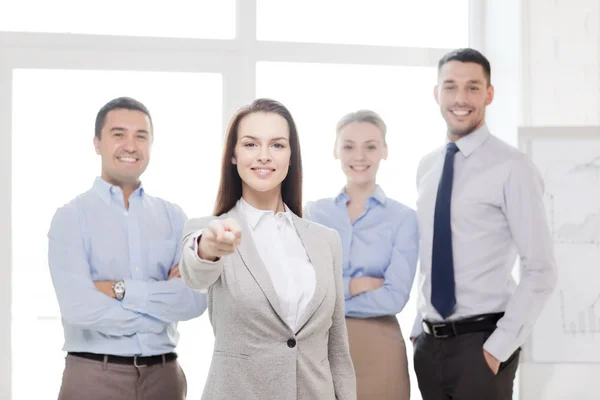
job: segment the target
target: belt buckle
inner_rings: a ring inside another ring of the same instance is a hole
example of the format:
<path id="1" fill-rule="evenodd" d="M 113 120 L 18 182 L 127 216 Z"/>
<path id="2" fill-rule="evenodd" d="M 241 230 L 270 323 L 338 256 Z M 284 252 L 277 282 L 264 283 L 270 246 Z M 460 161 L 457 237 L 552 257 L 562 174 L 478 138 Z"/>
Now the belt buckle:
<path id="1" fill-rule="evenodd" d="M 439 334 L 438 334 L 437 330 L 438 328 L 442 328 L 446 326 L 446 324 L 433 324 L 431 325 L 432 329 L 432 333 L 434 337 L 440 339 L 447 338 L 450 336 L 446 334 L 445 335 Z"/>
<path id="2" fill-rule="evenodd" d="M 133 363 L 135 367 L 139 368 L 143 368 L 148 366 L 147 364 L 145 365 L 138 365 L 137 362 L 138 357 L 136 354 L 134 357 L 134 361 Z"/>

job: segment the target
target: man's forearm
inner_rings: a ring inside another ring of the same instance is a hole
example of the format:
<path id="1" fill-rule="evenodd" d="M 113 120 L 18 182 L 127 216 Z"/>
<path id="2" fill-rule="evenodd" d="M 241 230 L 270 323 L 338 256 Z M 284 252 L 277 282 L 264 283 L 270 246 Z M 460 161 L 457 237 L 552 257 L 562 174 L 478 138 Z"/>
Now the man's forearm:
<path id="1" fill-rule="evenodd" d="M 114 299 L 116 299 L 116 295 L 113 289 L 113 284 L 117 281 L 95 281 L 94 284 L 97 289 L 104 294 Z"/>
<path id="2" fill-rule="evenodd" d="M 206 310 L 206 296 L 195 291 L 185 285 L 181 278 L 165 281 L 151 282 L 125 279 L 125 283 L 127 288 L 123 304 L 123 308 L 149 315 L 155 318 L 168 323 L 183 321 L 199 316 Z"/>

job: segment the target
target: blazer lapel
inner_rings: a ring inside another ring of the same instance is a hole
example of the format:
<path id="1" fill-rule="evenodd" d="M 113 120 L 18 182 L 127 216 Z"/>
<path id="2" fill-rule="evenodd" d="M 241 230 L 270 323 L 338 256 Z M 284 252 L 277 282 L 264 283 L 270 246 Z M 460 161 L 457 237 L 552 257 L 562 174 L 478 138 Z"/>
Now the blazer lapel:
<path id="1" fill-rule="evenodd" d="M 240 245 L 236 247 L 241 259 L 254 278 L 269 302 L 279 317 L 283 322 L 287 326 L 281 310 L 279 300 L 268 271 L 261 258 L 252 237 L 249 225 L 236 205 L 233 209 L 228 212 L 228 216 L 236 220 L 239 224 L 242 232 Z"/>
<path id="2" fill-rule="evenodd" d="M 301 317 L 297 326 L 296 333 L 300 331 L 312 316 L 323 301 L 327 292 L 330 280 L 328 276 L 333 268 L 333 265 L 327 265 L 326 251 L 330 251 L 330 246 L 323 242 L 323 237 L 317 234 L 311 229 L 311 225 L 308 221 L 294 215 L 293 220 L 297 231 L 315 271 L 316 285 L 314 294 Z"/>

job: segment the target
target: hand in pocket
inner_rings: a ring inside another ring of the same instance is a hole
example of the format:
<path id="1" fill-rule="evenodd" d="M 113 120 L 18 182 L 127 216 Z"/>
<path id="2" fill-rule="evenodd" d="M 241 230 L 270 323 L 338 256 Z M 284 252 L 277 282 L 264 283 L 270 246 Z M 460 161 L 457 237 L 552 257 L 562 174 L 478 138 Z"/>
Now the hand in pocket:
<path id="1" fill-rule="evenodd" d="M 483 350 L 483 354 L 487 364 L 490 369 L 494 374 L 495 375 L 497 375 L 499 370 L 500 365 L 500 361 L 498 360 L 493 356 L 485 350 Z"/>

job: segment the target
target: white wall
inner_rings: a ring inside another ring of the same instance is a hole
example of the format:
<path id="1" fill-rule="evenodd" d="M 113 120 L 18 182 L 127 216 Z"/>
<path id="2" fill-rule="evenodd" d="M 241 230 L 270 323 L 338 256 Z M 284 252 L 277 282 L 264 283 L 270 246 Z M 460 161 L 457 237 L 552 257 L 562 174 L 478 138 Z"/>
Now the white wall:
<path id="1" fill-rule="evenodd" d="M 11 134 L 11 123 L 12 106 L 11 99 L 11 89 L 8 94 L 0 97 L 0 201 L 0 355 L 2 359 L 0 363 L 0 399 L 10 399 L 11 335 L 11 286 L 10 273 L 11 265 L 11 231 L 1 227 L 10 227 L 11 213 L 11 197 L 9 192 L 11 185 Z M 11 88 L 12 84 L 11 70 L 3 62 L 0 57 L 0 88 Z"/>
<path id="2" fill-rule="evenodd" d="M 516 146 L 518 126 L 577 126 L 600 125 L 600 0 L 482 0 L 484 18 L 479 46 L 489 58 L 492 65 L 492 80 L 496 87 L 496 98 L 488 113 L 488 125 L 496 135 Z M 534 364 L 528 361 L 525 353 L 518 381 L 519 400 L 600 400 L 600 389 L 597 380 L 600 375 L 600 364 Z"/>

